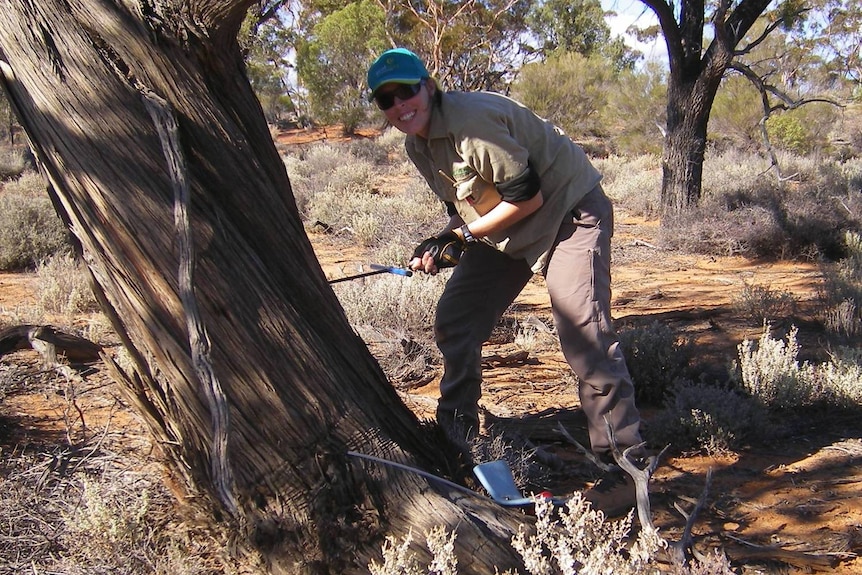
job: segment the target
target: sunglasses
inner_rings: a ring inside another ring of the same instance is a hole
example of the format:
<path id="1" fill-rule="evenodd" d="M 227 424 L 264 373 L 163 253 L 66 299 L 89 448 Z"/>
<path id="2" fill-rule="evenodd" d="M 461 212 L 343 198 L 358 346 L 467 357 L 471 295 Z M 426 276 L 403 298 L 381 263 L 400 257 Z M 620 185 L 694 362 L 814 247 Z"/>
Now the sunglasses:
<path id="1" fill-rule="evenodd" d="M 397 84 L 396 88 L 390 91 L 383 93 L 378 93 L 373 97 L 379 109 L 383 110 L 387 110 L 394 106 L 396 97 L 401 101 L 406 101 L 416 96 L 421 89 L 423 82 L 419 82 L 414 84 Z"/>

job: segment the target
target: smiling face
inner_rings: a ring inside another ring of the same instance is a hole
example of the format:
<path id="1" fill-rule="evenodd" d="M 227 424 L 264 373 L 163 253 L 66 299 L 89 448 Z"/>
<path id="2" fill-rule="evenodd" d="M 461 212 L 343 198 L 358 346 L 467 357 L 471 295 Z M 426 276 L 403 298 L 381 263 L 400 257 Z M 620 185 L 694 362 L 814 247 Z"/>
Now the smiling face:
<path id="1" fill-rule="evenodd" d="M 383 110 L 388 121 L 399 130 L 408 135 L 417 135 L 421 137 L 426 137 L 429 129 L 433 102 L 433 82 L 423 81 L 418 86 L 418 92 L 412 95 L 408 85 L 394 83 L 387 83 L 379 88 L 375 96 L 378 102 L 383 101 L 387 104 L 392 103 L 390 107 Z"/>

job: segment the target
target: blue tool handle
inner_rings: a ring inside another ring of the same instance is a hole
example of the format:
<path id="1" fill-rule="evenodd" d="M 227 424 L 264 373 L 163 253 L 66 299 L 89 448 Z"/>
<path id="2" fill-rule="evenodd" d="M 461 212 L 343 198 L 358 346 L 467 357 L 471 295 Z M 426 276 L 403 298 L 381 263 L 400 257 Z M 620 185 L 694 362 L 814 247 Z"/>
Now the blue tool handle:
<path id="1" fill-rule="evenodd" d="M 410 277 L 414 274 L 411 270 L 400 268 L 392 266 L 385 266 L 377 264 L 370 264 L 369 267 L 373 270 L 386 272 L 404 276 Z"/>

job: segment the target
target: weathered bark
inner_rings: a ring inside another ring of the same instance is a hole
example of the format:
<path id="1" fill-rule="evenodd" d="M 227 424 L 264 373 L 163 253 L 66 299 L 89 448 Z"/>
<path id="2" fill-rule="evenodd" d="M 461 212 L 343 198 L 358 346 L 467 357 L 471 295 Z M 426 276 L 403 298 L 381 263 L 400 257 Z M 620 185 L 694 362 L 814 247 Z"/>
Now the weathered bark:
<path id="1" fill-rule="evenodd" d="M 353 332 L 323 274 L 303 230 L 284 168 L 244 73 L 234 38 L 250 0 L 177 0 L 155 3 L 131 0 L 0 0 L 0 45 L 4 83 L 48 182 L 58 210 L 77 238 L 94 280 L 94 289 L 136 364 L 131 374 L 112 366 L 192 495 L 215 511 L 214 520 L 231 521 L 246 544 L 264 553 L 272 572 L 363 572 L 370 558 L 378 556 L 382 535 L 424 531 L 436 525 L 457 526 L 457 552 L 463 573 L 485 573 L 517 563 L 507 541 L 520 518 L 461 493 L 454 504 L 445 489 L 414 475 L 348 458 L 350 449 L 436 471 L 445 464 L 439 449 L 429 449 L 417 420 L 401 402 L 361 340 Z"/>
<path id="2" fill-rule="evenodd" d="M 722 78 L 733 58 L 736 47 L 769 4 L 769 0 L 741 0 L 731 12 L 729 2 L 720 2 L 712 18 L 714 37 L 704 51 L 704 26 L 706 5 L 703 0 L 683 0 L 672 5 L 666 0 L 640 0 L 655 12 L 666 41 L 670 73 L 668 79 L 667 124 L 662 158 L 663 176 L 661 199 L 663 216 L 674 217 L 684 210 L 697 205 L 701 196 L 703 163 L 707 140 L 707 127 L 711 108 Z"/>

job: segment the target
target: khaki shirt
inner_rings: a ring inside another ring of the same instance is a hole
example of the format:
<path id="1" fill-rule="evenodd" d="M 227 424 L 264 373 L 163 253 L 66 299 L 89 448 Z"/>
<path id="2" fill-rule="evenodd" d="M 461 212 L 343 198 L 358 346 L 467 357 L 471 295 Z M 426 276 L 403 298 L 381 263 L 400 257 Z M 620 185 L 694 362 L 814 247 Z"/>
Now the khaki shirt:
<path id="1" fill-rule="evenodd" d="M 522 105 L 502 95 L 488 92 L 443 92 L 441 105 L 434 105 L 427 139 L 413 135 L 406 138 L 406 152 L 435 194 L 444 201 L 452 203 L 464 221 L 470 223 L 500 201 L 495 187 L 523 174 L 529 165 L 538 173 L 544 202 L 536 212 L 499 233 L 488 238 L 500 250 L 514 258 L 525 258 L 535 274 L 542 271 L 561 223 L 581 199 L 599 184 L 601 176 L 580 148 L 558 128 L 539 117 Z"/>

